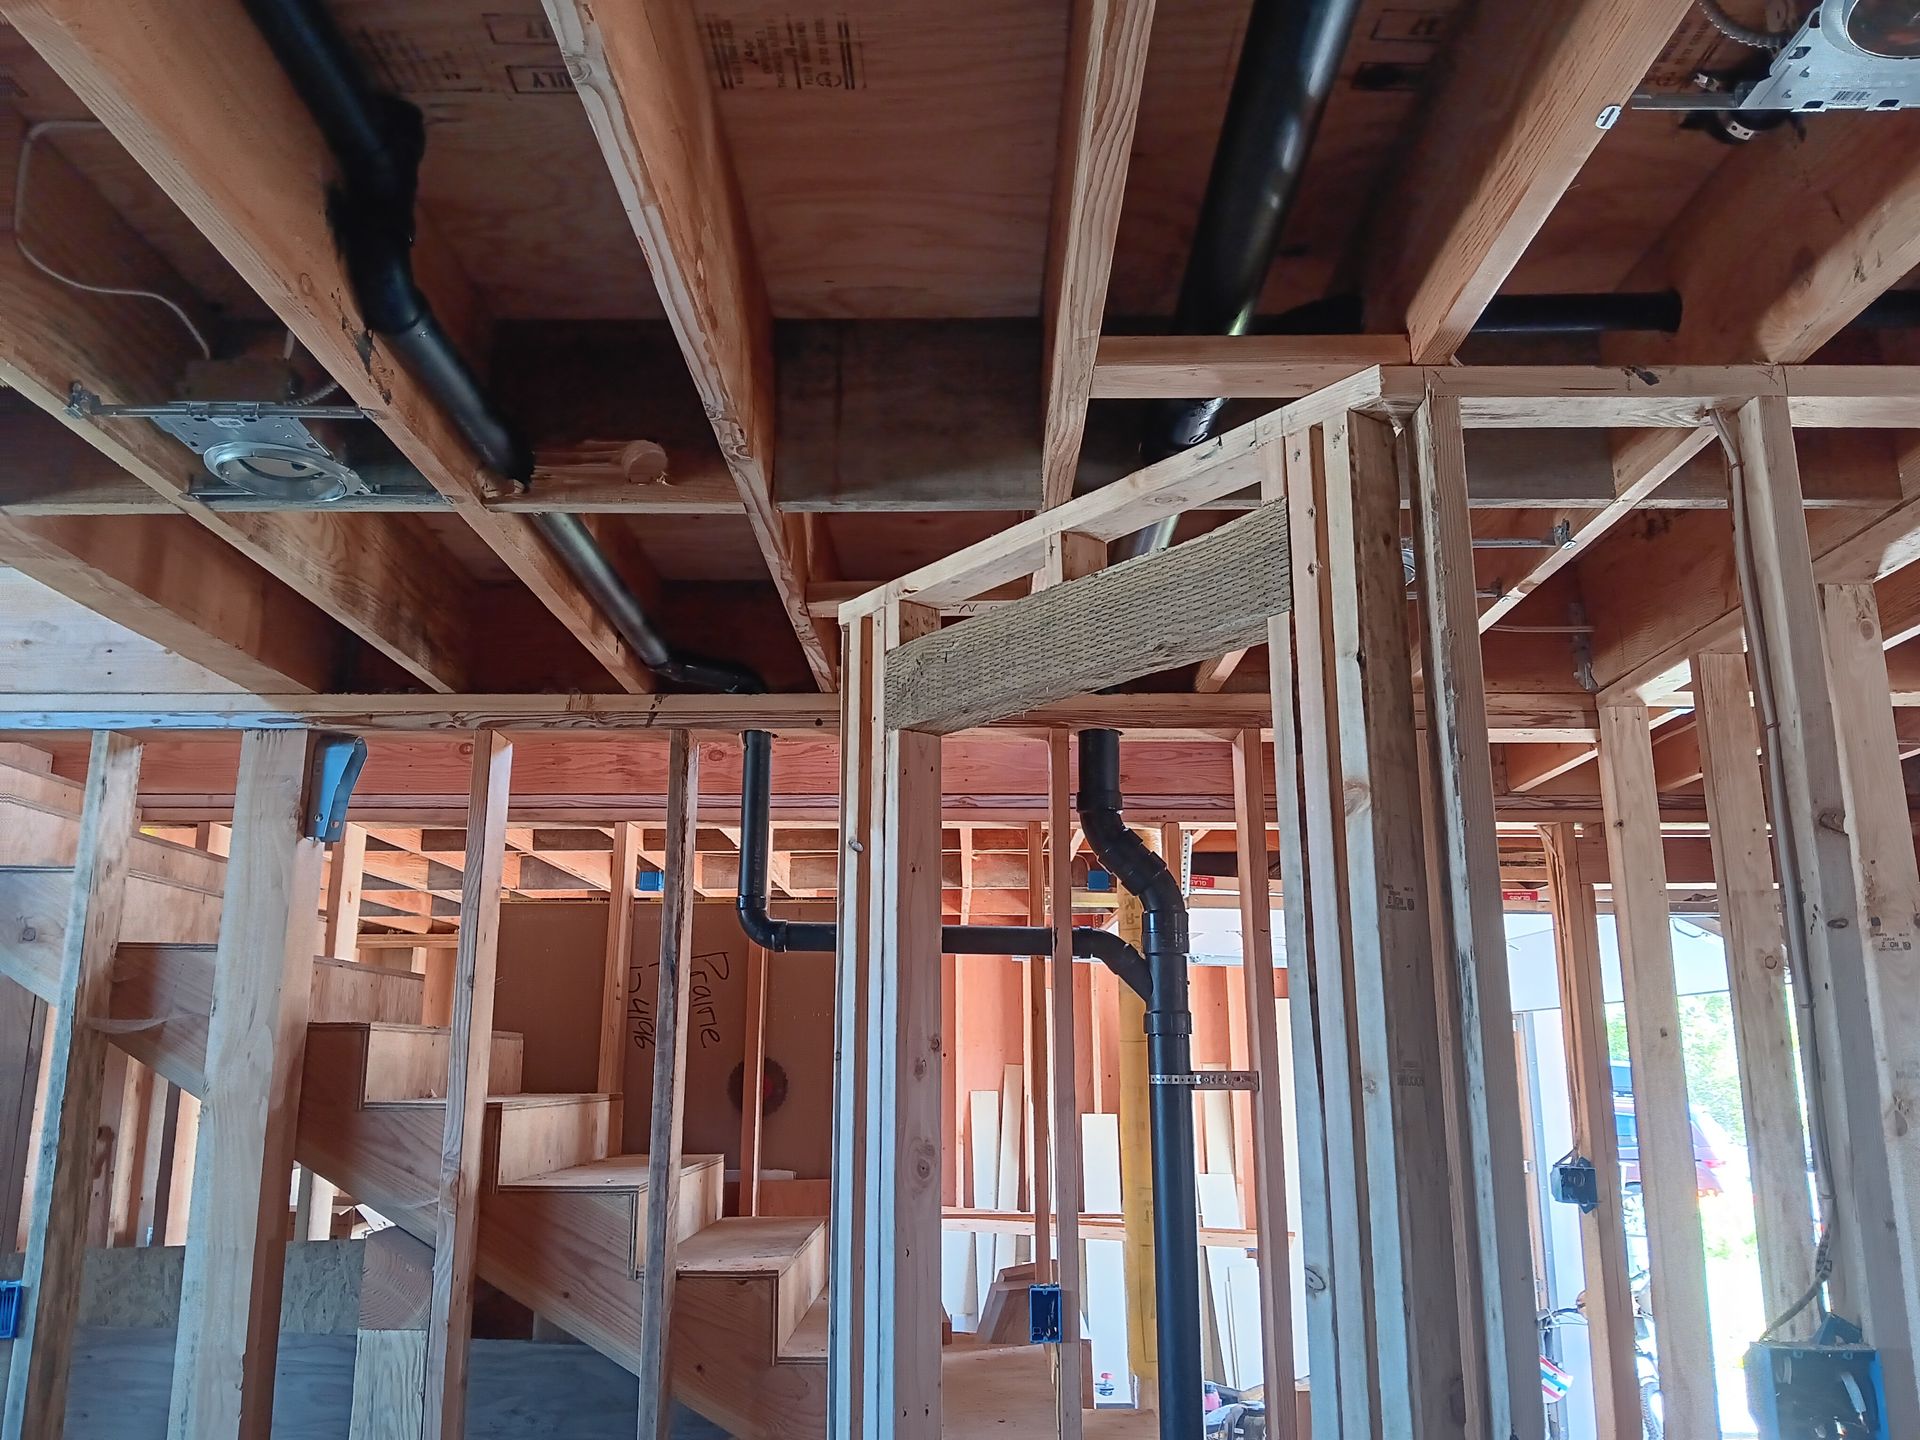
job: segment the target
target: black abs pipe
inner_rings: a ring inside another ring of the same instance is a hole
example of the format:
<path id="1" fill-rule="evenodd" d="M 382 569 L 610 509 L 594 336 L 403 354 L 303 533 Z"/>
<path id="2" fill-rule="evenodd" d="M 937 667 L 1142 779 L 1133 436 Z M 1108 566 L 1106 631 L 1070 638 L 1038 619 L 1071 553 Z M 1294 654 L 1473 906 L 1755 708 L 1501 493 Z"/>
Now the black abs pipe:
<path id="1" fill-rule="evenodd" d="M 1284 226 L 1358 9 L 1358 0 L 1255 0 L 1183 279 L 1174 322 L 1176 334 L 1246 334 L 1277 250 Z M 1156 407 L 1142 450 L 1148 463 L 1209 440 L 1224 400 L 1213 398 L 1161 402 Z M 1175 521 L 1168 518 L 1118 542 L 1121 555 L 1145 554 L 1171 542 Z"/>
<path id="2" fill-rule="evenodd" d="M 1202 1432 L 1203 1385 L 1197 1303 L 1199 1280 L 1191 1046 L 1192 1018 L 1188 1001 L 1188 911 L 1178 882 L 1163 861 L 1126 825 L 1120 810 L 1118 732 L 1085 729 L 1081 732 L 1078 813 L 1092 852 L 1143 905 L 1142 950 L 1153 981 L 1145 1019 L 1148 1047 L 1154 1209 L 1153 1213 L 1160 1425 L 1164 1436 L 1198 1437 Z"/>
<path id="3" fill-rule="evenodd" d="M 768 883 L 771 773 L 769 732 L 752 730 L 743 733 L 742 797 L 737 911 L 743 930 L 752 941 L 770 952 L 830 952 L 836 947 L 837 925 L 831 922 L 800 922 L 774 918 L 768 914 Z M 1050 926 L 942 926 L 942 954 L 1050 955 L 1054 943 Z M 1118 934 L 1089 927 L 1075 927 L 1072 933 L 1075 957 L 1101 961 L 1143 999 L 1151 999 L 1147 962 Z"/>
<path id="4" fill-rule="evenodd" d="M 532 452 L 498 410 L 435 316 L 411 269 L 417 171 L 425 149 L 425 122 L 416 106 L 370 87 L 356 58 L 320 0 L 246 0 L 247 11 L 305 103 L 338 165 L 339 179 L 330 196 L 329 218 L 367 327 L 381 337 L 448 416 L 489 469 L 522 486 L 532 478 Z M 670 648 L 584 523 L 576 515 L 545 513 L 535 517 L 536 527 L 639 659 L 665 680 L 693 688 L 748 694 L 765 691 L 759 676 L 743 668 L 678 655 Z"/>

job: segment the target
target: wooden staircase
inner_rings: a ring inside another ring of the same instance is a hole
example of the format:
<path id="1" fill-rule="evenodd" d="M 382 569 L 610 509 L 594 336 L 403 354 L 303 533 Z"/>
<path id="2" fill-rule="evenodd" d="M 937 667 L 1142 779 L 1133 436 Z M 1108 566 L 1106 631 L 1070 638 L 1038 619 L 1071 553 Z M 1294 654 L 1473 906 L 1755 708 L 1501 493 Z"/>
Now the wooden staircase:
<path id="1" fill-rule="evenodd" d="M 615 1103 L 609 1095 L 520 1093 L 522 1038 L 497 1034 L 485 1124 L 478 1271 L 484 1279 L 630 1369 L 641 1347 L 639 1265 L 647 1210 L 647 1157 L 615 1153 Z M 675 1223 L 680 1239 L 673 1319 L 673 1390 L 678 1399 L 736 1436 L 812 1440 L 825 1434 L 825 1343 L 826 1225 L 818 1219 L 721 1217 L 722 1158 L 714 1155 L 685 1158 Z M 415 974 L 320 957 L 315 968 L 296 1148 L 299 1160 L 426 1243 L 434 1239 L 450 1032 L 420 1024 L 424 982 Z M 121 944 L 116 956 L 109 1025 L 114 1043 L 190 1093 L 201 1094 L 215 947 L 206 943 Z M 0 867 L 0 971 L 46 999 L 55 993 L 69 871 Z"/>

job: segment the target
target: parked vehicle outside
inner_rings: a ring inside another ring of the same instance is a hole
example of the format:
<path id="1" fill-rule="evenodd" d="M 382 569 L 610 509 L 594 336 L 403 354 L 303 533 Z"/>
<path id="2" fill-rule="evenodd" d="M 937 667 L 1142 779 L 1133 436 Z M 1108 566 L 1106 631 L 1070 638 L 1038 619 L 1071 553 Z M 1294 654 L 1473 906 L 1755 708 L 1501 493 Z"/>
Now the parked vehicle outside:
<path id="1" fill-rule="evenodd" d="M 1611 1066 L 1617 1141 L 1623 1186 L 1638 1189 L 1641 1178 L 1637 1118 L 1635 1113 L 1630 1065 L 1615 1061 Z M 1725 1188 L 1716 1172 L 1725 1166 L 1729 1148 L 1726 1138 L 1714 1121 L 1696 1106 L 1688 1105 L 1694 1151 L 1697 1192 L 1703 1197 L 1721 1195 Z"/>

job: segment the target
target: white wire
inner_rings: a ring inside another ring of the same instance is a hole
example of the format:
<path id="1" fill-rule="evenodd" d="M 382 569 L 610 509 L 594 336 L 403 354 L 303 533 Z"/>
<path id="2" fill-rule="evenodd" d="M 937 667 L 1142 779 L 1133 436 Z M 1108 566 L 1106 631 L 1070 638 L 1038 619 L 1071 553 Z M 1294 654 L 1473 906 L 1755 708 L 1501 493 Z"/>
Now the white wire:
<path id="1" fill-rule="evenodd" d="M 144 288 L 105 286 L 84 281 L 55 269 L 32 252 L 25 241 L 25 205 L 32 150 L 38 139 L 47 132 L 64 129 L 102 128 L 100 122 L 92 120 L 53 120 L 38 123 L 28 128 L 23 139 L 17 167 L 13 201 L 12 228 L 16 249 L 29 264 L 52 279 L 80 291 L 105 296 L 151 299 L 165 305 L 191 334 L 205 358 L 212 359 L 212 349 L 207 339 L 184 308 L 168 295 Z"/>

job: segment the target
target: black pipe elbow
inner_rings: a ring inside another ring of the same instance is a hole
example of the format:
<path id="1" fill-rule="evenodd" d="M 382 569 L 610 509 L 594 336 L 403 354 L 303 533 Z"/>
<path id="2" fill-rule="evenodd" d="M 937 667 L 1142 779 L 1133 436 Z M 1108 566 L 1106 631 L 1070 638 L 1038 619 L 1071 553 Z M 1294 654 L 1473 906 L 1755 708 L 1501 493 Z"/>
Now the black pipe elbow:
<path id="1" fill-rule="evenodd" d="M 1150 965 L 1157 967 L 1156 959 L 1177 959 L 1183 968 L 1189 945 L 1188 914 L 1178 881 L 1164 862 L 1126 824 L 1120 810 L 1118 731 L 1081 730 L 1078 814 L 1092 852 L 1128 891 L 1140 898 L 1143 907 L 1142 946 Z"/>

